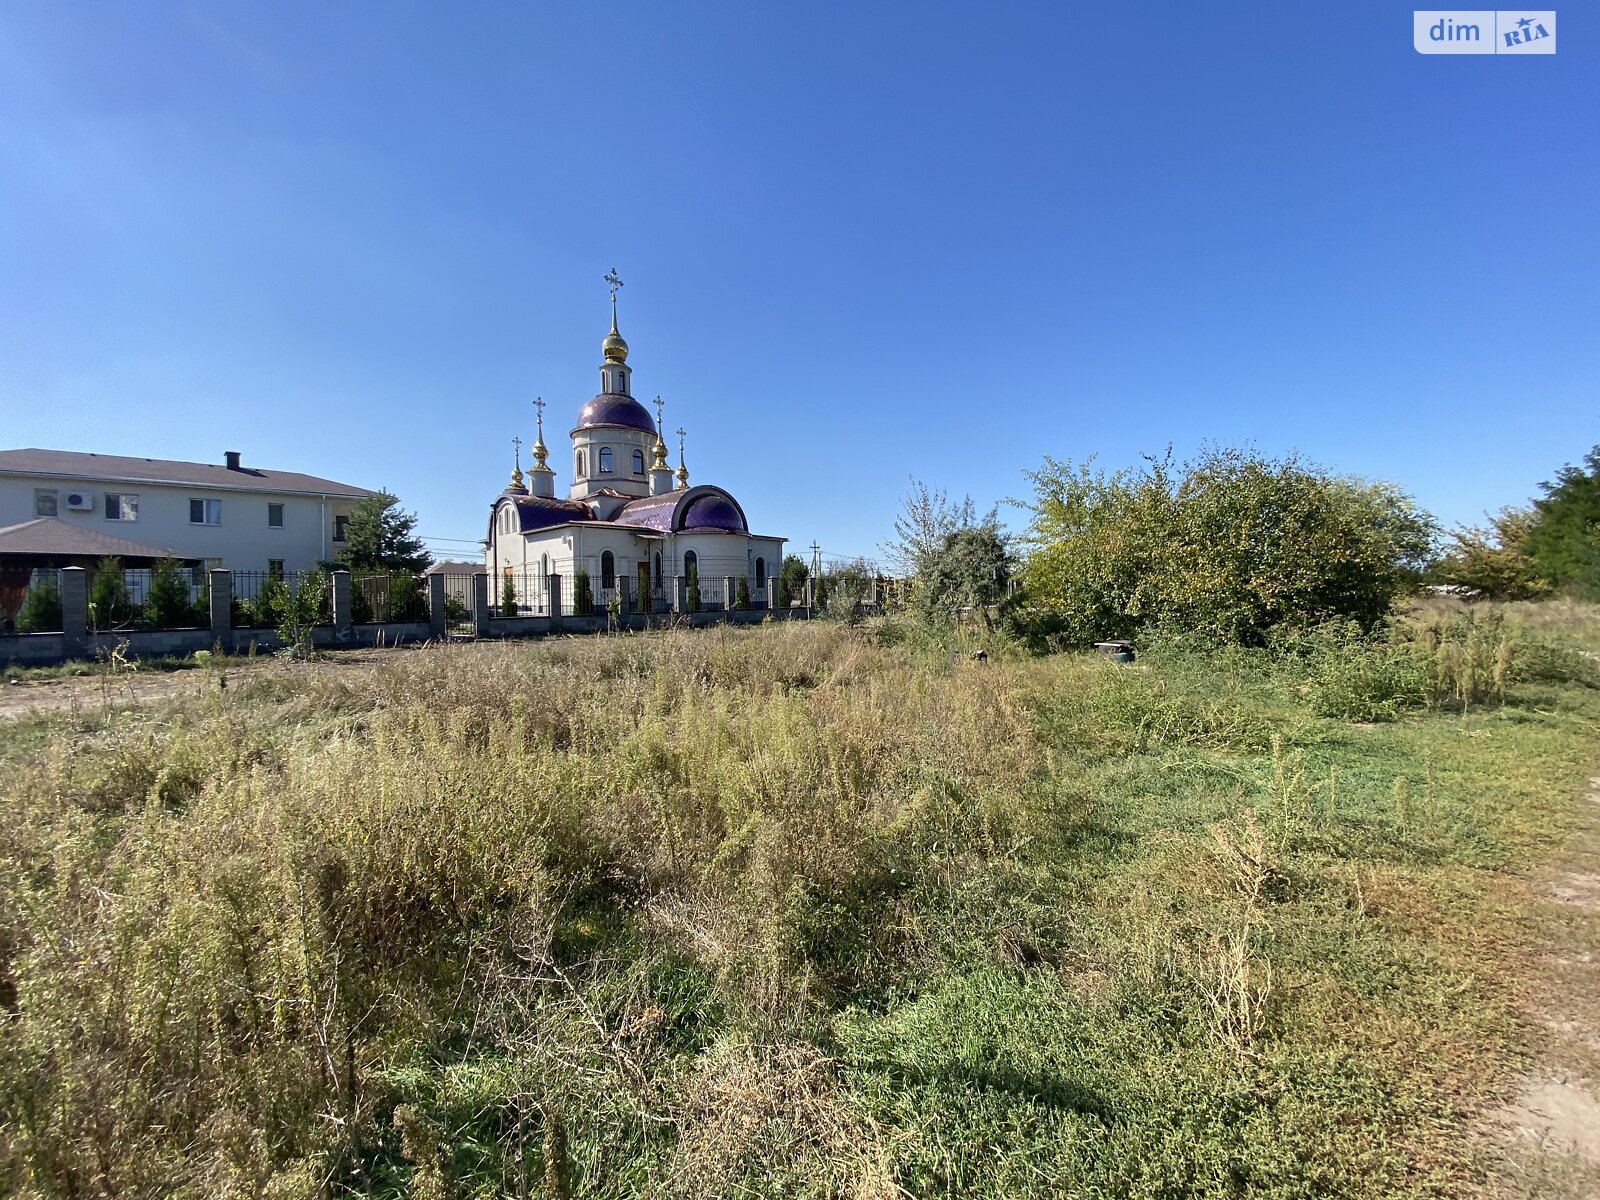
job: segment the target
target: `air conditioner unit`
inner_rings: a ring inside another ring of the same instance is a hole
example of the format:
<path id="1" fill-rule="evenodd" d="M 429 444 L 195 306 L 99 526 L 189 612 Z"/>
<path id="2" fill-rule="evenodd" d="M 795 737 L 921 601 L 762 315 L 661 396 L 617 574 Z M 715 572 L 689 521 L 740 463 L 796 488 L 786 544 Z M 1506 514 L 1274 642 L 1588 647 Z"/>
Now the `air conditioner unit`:
<path id="1" fill-rule="evenodd" d="M 78 491 L 67 491 L 64 496 L 65 507 L 70 510 L 86 511 L 93 510 L 95 506 L 95 498 L 93 493 Z"/>

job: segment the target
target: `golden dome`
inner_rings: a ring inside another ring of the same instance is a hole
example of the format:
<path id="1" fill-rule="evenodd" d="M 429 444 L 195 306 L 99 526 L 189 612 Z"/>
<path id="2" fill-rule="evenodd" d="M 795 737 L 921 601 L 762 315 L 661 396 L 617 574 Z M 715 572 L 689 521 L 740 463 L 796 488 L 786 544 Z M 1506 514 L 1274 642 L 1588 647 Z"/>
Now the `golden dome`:
<path id="1" fill-rule="evenodd" d="M 611 330 L 602 343 L 603 356 L 609 361 L 625 361 L 628 354 L 628 345 L 619 333 L 614 319 Z"/>

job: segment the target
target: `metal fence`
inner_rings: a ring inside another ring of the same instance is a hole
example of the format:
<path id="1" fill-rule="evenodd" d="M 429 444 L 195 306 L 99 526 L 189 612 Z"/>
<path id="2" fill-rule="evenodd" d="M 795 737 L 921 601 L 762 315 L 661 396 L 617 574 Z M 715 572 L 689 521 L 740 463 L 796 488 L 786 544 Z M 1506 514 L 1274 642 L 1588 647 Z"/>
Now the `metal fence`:
<path id="1" fill-rule="evenodd" d="M 417 576 L 403 572 L 351 576 L 351 620 L 358 624 L 378 622 L 421 622 L 429 619 L 427 594 Z"/>
<path id="2" fill-rule="evenodd" d="M 442 575 L 445 597 L 445 628 L 448 635 L 459 636 L 472 636 L 475 632 L 472 610 L 473 600 L 473 582 L 476 576 L 469 573 L 447 573 Z"/>
<path id="3" fill-rule="evenodd" d="M 292 612 L 297 611 L 306 623 L 323 625 L 332 624 L 332 588 L 328 575 L 320 571 L 308 571 L 288 575 L 274 571 L 233 571 L 232 623 L 235 628 L 277 628 Z"/>

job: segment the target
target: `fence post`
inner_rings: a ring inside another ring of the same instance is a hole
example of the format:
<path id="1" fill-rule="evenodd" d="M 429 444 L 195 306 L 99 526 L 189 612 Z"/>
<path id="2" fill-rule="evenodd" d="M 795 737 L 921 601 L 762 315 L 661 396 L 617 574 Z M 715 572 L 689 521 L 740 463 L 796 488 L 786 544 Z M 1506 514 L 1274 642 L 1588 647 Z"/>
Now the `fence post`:
<path id="1" fill-rule="evenodd" d="M 208 573 L 208 593 L 210 633 L 213 647 L 220 647 L 223 652 L 231 652 L 233 648 L 232 626 L 233 572 L 225 568 L 213 568 Z"/>
<path id="2" fill-rule="evenodd" d="M 722 583 L 722 607 L 725 613 L 733 610 L 736 593 L 736 585 L 734 576 L 724 576 Z"/>
<path id="3" fill-rule="evenodd" d="M 60 570 L 60 585 L 62 617 L 63 651 L 66 658 L 84 657 L 87 650 L 88 626 L 88 570 L 80 567 L 68 567 Z"/>
<path id="4" fill-rule="evenodd" d="M 428 603 L 429 607 L 430 637 L 440 641 L 445 637 L 447 628 L 445 580 L 443 574 L 428 575 L 429 585 Z"/>
<path id="5" fill-rule="evenodd" d="M 557 574 L 550 574 L 546 581 L 548 597 L 548 614 L 551 620 L 551 629 L 555 629 L 562 614 L 561 589 L 561 576 Z"/>
<path id="6" fill-rule="evenodd" d="M 340 641 L 348 640 L 351 636 L 352 617 L 351 576 L 349 570 L 341 570 L 332 571 L 332 609 L 335 637 Z"/>
<path id="7" fill-rule="evenodd" d="M 632 582 L 627 576 L 619 574 L 616 580 L 616 588 L 620 614 L 624 616 L 629 615 L 633 610 L 631 602 L 630 589 Z"/>
<path id="8" fill-rule="evenodd" d="M 475 637 L 487 637 L 490 631 L 490 613 L 488 597 L 488 576 L 484 574 L 472 575 L 472 614 Z"/>
<path id="9" fill-rule="evenodd" d="M 674 577 L 671 601 L 671 611 L 677 614 L 685 614 L 688 610 L 688 593 L 687 576 L 679 575 Z"/>

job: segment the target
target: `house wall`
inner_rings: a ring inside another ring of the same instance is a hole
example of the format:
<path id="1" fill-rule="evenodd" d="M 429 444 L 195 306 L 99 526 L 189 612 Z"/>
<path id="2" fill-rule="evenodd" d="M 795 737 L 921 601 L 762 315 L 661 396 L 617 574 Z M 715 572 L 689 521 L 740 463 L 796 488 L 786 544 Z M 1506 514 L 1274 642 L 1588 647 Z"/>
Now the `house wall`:
<path id="1" fill-rule="evenodd" d="M 158 548 L 172 548 L 182 558 L 214 559 L 232 570 L 266 570 L 269 560 L 282 559 L 288 572 L 308 569 L 333 555 L 343 544 L 332 541 L 336 517 L 352 515 L 359 500 L 347 497 L 316 497 L 269 491 L 22 475 L 0 475 L 0 527 L 35 519 L 35 489 L 45 489 L 57 492 L 57 516 L 64 521 Z M 108 492 L 138 496 L 137 520 L 112 520 L 105 517 L 104 496 Z M 190 498 L 220 501 L 221 522 L 218 526 L 190 523 Z M 68 491 L 84 491 L 94 496 L 94 507 L 88 511 L 68 510 L 64 500 Z M 268 503 L 284 504 L 284 528 L 270 528 L 268 524 Z"/>

